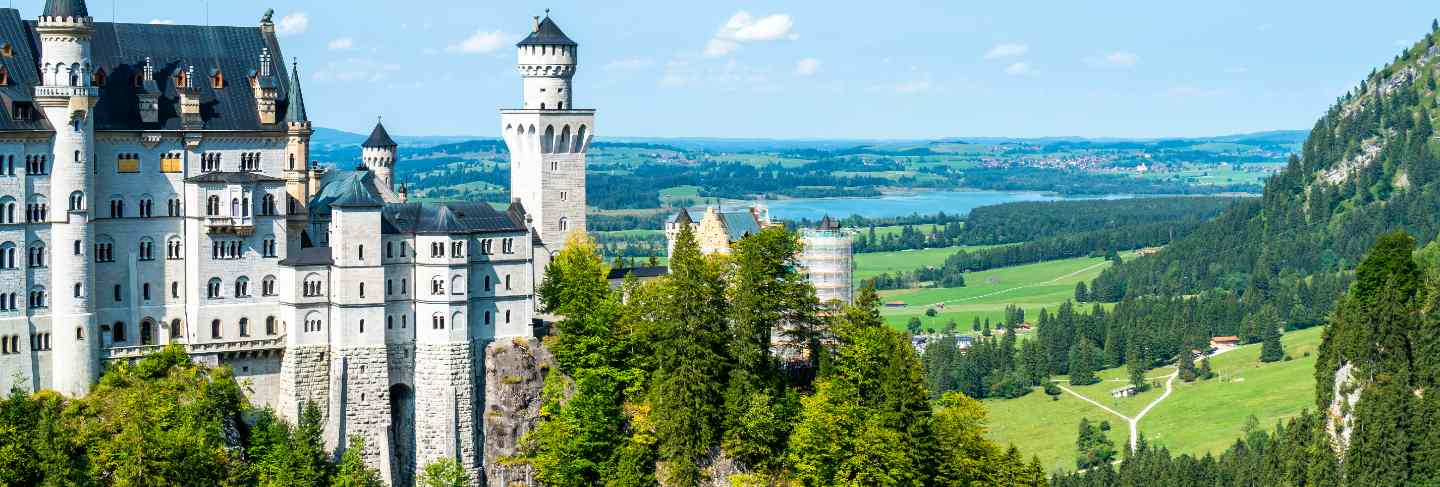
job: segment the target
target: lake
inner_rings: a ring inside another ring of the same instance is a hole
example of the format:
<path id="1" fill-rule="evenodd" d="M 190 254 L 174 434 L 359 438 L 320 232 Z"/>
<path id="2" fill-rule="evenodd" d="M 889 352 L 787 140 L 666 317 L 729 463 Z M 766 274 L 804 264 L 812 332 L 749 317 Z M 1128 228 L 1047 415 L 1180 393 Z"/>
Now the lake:
<path id="1" fill-rule="evenodd" d="M 967 214 L 973 208 L 1012 202 L 1090 199 L 1121 199 L 1133 197 L 1128 195 L 1063 196 L 1058 194 L 1032 191 L 1008 191 L 977 190 L 973 191 L 931 191 L 862 198 L 804 198 L 760 201 L 769 207 L 771 217 L 778 219 L 804 219 L 817 220 L 827 215 L 838 218 L 856 215 L 872 218 L 908 216 L 914 214 L 932 214 L 943 211 L 948 214 Z"/>

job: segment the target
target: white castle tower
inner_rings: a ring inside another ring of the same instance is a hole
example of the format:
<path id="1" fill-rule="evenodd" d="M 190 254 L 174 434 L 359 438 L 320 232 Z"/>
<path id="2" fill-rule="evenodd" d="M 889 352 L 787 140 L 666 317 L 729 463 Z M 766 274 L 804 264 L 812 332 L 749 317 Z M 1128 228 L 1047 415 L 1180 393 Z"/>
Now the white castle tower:
<path id="1" fill-rule="evenodd" d="M 52 298 L 54 389 L 68 395 L 84 395 L 100 373 L 99 337 L 90 299 L 93 288 L 92 248 L 93 244 L 89 208 L 94 186 L 93 160 L 94 122 L 91 110 L 98 98 L 98 89 L 91 84 L 91 52 L 90 37 L 94 27 L 83 0 L 48 0 L 36 26 L 42 46 L 40 86 L 35 87 L 35 102 L 54 125 L 55 135 L 51 157 L 50 194 L 67 200 L 51 203 L 56 211 L 41 211 L 44 221 L 49 223 L 52 244 L 49 294 Z"/>
<path id="2" fill-rule="evenodd" d="M 381 122 L 377 121 L 377 124 L 368 138 L 362 144 L 362 164 L 373 172 L 378 183 L 390 189 L 394 189 L 392 174 L 394 164 L 396 160 L 398 144 L 391 138 Z"/>
<path id="3" fill-rule="evenodd" d="M 574 108 L 571 81 L 577 66 L 577 44 L 566 36 L 549 16 L 537 18 L 532 33 L 518 44 L 518 68 L 523 80 L 523 108 L 501 110 L 501 117 L 504 139 L 510 152 L 511 190 L 512 200 L 522 203 L 544 251 L 535 251 L 535 271 L 542 274 L 550 256 L 559 250 L 570 232 L 586 231 L 586 152 L 594 131 L 594 110 Z"/>

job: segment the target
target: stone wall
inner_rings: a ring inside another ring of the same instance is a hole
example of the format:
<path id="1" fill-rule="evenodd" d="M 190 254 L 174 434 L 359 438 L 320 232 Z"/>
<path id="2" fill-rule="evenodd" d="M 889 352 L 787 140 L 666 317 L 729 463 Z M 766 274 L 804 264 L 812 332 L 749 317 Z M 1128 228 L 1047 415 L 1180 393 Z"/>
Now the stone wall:
<path id="1" fill-rule="evenodd" d="M 501 460 L 518 454 L 519 440 L 538 424 L 545 375 L 553 364 L 553 356 L 537 339 L 513 338 L 493 342 L 486 346 L 484 353 L 485 367 L 484 457 L 485 475 L 490 485 L 507 487 L 517 485 L 536 486 L 533 469 L 527 465 L 506 465 Z"/>
<path id="2" fill-rule="evenodd" d="M 292 346 L 287 349 L 281 363 L 280 392 L 280 402 L 279 413 L 292 424 L 297 423 L 302 409 L 307 402 L 314 402 L 328 417 L 328 411 L 324 411 L 325 406 L 329 404 L 329 347 L 324 345 L 313 346 Z"/>
<path id="3" fill-rule="evenodd" d="M 475 407 L 474 359 L 471 342 L 451 342 L 447 343 L 417 343 L 415 357 L 415 425 L 415 444 L 416 470 L 421 471 L 427 465 L 441 459 L 456 459 L 472 476 L 472 485 L 480 485 L 478 470 L 479 452 L 476 448 Z"/>
<path id="4" fill-rule="evenodd" d="M 382 472 L 391 473 L 390 435 L 391 415 L 389 395 L 390 385 L 388 370 L 387 349 L 383 346 L 356 346 L 339 348 L 331 365 L 340 383 L 338 398 L 338 411 L 344 411 L 339 416 L 337 441 L 342 452 L 349 444 L 349 438 L 359 436 L 365 439 L 365 448 L 362 455 L 368 465 Z"/>

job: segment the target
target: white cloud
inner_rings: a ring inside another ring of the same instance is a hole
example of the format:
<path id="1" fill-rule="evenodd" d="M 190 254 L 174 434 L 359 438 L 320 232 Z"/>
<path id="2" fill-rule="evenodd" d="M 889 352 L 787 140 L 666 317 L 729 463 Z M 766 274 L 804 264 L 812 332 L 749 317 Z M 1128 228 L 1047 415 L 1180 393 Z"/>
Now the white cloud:
<path id="1" fill-rule="evenodd" d="M 1028 46 L 1023 44 L 1009 43 L 1003 43 L 995 46 L 988 50 L 984 55 L 984 59 L 995 59 L 1022 55 L 1028 52 Z"/>
<path id="2" fill-rule="evenodd" d="M 307 14 L 303 12 L 296 12 L 283 16 L 276 25 L 276 30 L 279 35 L 288 35 L 301 34 L 308 30 L 309 23 L 309 19 Z"/>
<path id="3" fill-rule="evenodd" d="M 821 61 L 815 58 L 805 58 L 798 61 L 793 72 L 799 76 L 811 76 L 819 72 L 822 65 Z"/>
<path id="4" fill-rule="evenodd" d="M 1029 64 L 1025 62 L 1017 62 L 1011 64 L 1005 68 L 1005 73 L 1011 75 L 1023 75 L 1031 73 L 1031 68 Z"/>
<path id="5" fill-rule="evenodd" d="M 1088 64 L 1095 67 L 1118 67 L 1125 68 L 1132 67 L 1138 63 L 1140 59 L 1138 55 L 1132 52 L 1124 51 L 1101 52 L 1098 55 L 1085 58 L 1084 61 Z"/>
<path id="6" fill-rule="evenodd" d="M 332 40 L 328 44 L 328 50 L 344 50 L 354 48 L 354 42 L 353 38 L 347 37 L 343 37 Z"/>
<path id="7" fill-rule="evenodd" d="M 636 71 L 647 68 L 653 65 L 652 61 L 648 59 L 638 58 L 631 58 L 612 61 L 604 65 L 602 69 L 613 72 L 620 71 Z"/>
<path id="8" fill-rule="evenodd" d="M 729 40 L 716 38 L 708 41 L 704 52 L 706 56 L 715 57 L 724 56 L 729 54 L 739 48 L 739 43 Z"/>
<path id="9" fill-rule="evenodd" d="M 794 39 L 796 34 L 790 33 L 794 23 L 788 14 L 775 14 L 757 18 L 748 12 L 742 10 L 733 15 L 720 30 L 716 37 L 744 42 L 778 40 L 783 38 Z"/>
<path id="10" fill-rule="evenodd" d="M 483 31 L 478 31 L 460 42 L 450 46 L 446 49 L 453 52 L 470 53 L 490 53 L 499 49 L 508 43 L 509 37 L 508 35 L 500 31 L 487 32 Z"/>
<path id="11" fill-rule="evenodd" d="M 175 21 L 172 19 L 152 19 L 147 23 L 154 25 L 174 25 Z"/>
<path id="12" fill-rule="evenodd" d="M 318 82 L 343 82 L 347 83 L 360 82 L 379 82 L 388 79 L 391 74 L 400 71 L 401 66 L 393 63 L 387 63 L 383 64 L 371 59 L 357 57 L 344 59 L 330 62 L 312 74 L 312 79 Z"/>
<path id="13" fill-rule="evenodd" d="M 725 56 L 735 51 L 743 43 L 798 39 L 798 34 L 792 32 L 794 24 L 790 15 L 781 13 L 757 17 L 743 10 L 733 14 L 709 41 L 705 49 L 705 54 L 712 57 Z"/>

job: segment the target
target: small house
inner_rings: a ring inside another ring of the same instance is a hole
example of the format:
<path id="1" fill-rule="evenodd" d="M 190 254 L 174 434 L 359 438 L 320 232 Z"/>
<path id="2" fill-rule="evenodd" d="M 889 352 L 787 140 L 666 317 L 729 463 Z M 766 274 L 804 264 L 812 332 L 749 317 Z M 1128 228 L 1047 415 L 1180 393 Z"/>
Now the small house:
<path id="1" fill-rule="evenodd" d="M 1218 350 L 1225 350 L 1234 348 L 1240 345 L 1240 339 L 1236 336 L 1218 336 L 1212 338 L 1210 342 L 1211 348 Z"/>
<path id="2" fill-rule="evenodd" d="M 1130 397 L 1136 394 L 1136 390 L 1135 386 L 1131 385 L 1127 385 L 1127 386 L 1111 390 L 1112 397 L 1117 398 L 1121 398 Z"/>

